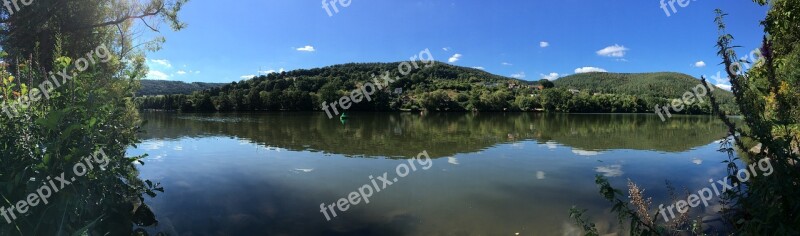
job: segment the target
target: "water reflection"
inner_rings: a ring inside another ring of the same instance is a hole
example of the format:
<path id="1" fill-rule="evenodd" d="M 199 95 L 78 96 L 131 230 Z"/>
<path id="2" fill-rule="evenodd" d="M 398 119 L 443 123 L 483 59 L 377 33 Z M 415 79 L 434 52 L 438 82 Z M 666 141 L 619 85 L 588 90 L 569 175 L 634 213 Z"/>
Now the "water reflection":
<path id="1" fill-rule="evenodd" d="M 141 177 L 161 182 L 168 190 L 150 203 L 158 218 L 157 231 L 177 235 L 514 235 L 571 235 L 577 232 L 566 212 L 573 204 L 591 209 L 606 209 L 588 213 L 603 231 L 617 227 L 613 216 L 606 214 L 608 204 L 599 197 L 594 181 L 595 174 L 607 175 L 616 186 L 623 186 L 626 178 L 634 179 L 652 195 L 655 203 L 667 201 L 663 181 L 668 178 L 677 186 L 705 186 L 707 179 L 724 175 L 724 167 L 705 163 L 717 163 L 726 157 L 716 151 L 714 140 L 724 134 L 722 126 L 711 117 L 677 117 L 664 124 L 654 115 L 567 115 L 486 113 L 478 114 L 448 114 L 352 113 L 346 123 L 314 113 L 234 114 L 181 115 L 166 113 L 146 113 L 144 118 L 149 119 L 141 146 L 129 150 L 129 155 L 150 154 L 145 166 L 140 166 Z M 321 213 L 318 205 L 335 201 L 367 182 L 369 176 L 393 170 L 402 161 L 392 157 L 411 157 L 424 150 L 436 158 L 430 170 L 415 173 L 373 197 L 368 205 L 355 206 L 329 223 Z"/>
<path id="2" fill-rule="evenodd" d="M 175 139 L 186 137 L 229 136 L 247 140 L 268 147 L 278 147 L 296 151 L 310 150 L 350 156 L 369 156 L 408 157 L 425 148 L 436 147 L 440 157 L 476 152 L 501 144 L 532 140 L 552 147 L 559 144 L 573 147 L 575 155 L 596 156 L 604 150 L 620 149 L 649 150 L 668 152 L 683 152 L 709 143 L 725 135 L 725 127 L 712 116 L 691 116 L 675 117 L 664 123 L 655 115 L 620 114 L 614 115 L 581 115 L 514 113 L 483 113 L 479 114 L 439 113 L 422 115 L 409 113 L 353 113 L 346 122 L 328 118 L 322 113 L 217 114 L 176 115 L 169 113 L 151 112 L 143 115 L 150 122 L 142 139 Z"/>

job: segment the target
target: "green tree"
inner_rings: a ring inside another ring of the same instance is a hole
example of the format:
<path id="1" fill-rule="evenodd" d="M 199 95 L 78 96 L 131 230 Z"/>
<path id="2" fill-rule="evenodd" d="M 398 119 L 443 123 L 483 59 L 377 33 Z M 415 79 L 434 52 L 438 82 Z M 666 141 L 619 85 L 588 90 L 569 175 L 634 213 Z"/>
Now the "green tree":
<path id="1" fill-rule="evenodd" d="M 541 93 L 541 97 L 540 101 L 541 105 L 544 109 L 548 111 L 552 111 L 569 112 L 569 106 L 568 104 L 571 98 L 571 93 L 563 89 L 548 89 L 550 90 L 545 90 Z"/>
<path id="2" fill-rule="evenodd" d="M 6 64 L 0 68 L 0 103 L 14 104 L 24 97 L 30 97 L 42 92 L 39 86 L 48 78 L 46 71 L 64 71 L 75 76 L 50 91 L 47 96 L 20 108 L 15 116 L 0 115 L 0 147 L 0 195 L 3 205 L 26 199 L 31 190 L 40 187 L 47 178 L 65 173 L 73 173 L 73 167 L 80 159 L 102 149 L 110 161 L 105 169 L 95 168 L 51 197 L 47 206 L 32 207 L 9 226 L 0 226 L 0 235 L 56 235 L 73 234 L 132 235 L 132 221 L 147 222 L 152 220 L 137 218 L 130 211 L 143 194 L 153 195 L 161 189 L 157 184 L 139 179 L 134 164 L 143 157 L 125 157 L 125 150 L 138 141 L 136 135 L 140 122 L 130 95 L 136 91 L 139 79 L 146 74 L 142 48 L 132 47 L 133 20 L 143 20 L 151 23 L 168 22 L 176 31 L 184 26 L 177 18 L 177 13 L 186 1 L 79 0 L 75 1 L 37 0 L 15 12 L 4 7 L 0 9 L 0 46 L 5 52 L 1 57 Z M 74 65 L 82 60 L 92 61 L 91 65 L 82 70 Z M 162 97 L 155 101 L 167 107 L 167 99 Z M 136 214 L 141 214 L 148 209 L 144 204 Z"/>
<path id="3" fill-rule="evenodd" d="M 551 81 L 546 79 L 542 79 L 538 81 L 538 84 L 543 86 L 546 90 L 547 89 L 555 87 L 555 84 Z"/>

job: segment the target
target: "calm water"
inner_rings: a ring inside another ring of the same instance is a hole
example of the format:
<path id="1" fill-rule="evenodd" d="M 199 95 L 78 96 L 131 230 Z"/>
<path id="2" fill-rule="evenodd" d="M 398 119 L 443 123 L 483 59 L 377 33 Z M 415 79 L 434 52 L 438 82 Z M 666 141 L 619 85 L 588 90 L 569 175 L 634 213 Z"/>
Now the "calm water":
<path id="1" fill-rule="evenodd" d="M 594 183 L 594 175 L 601 174 L 610 177 L 614 186 L 624 189 L 626 179 L 632 179 L 645 188 L 655 205 L 668 204 L 664 180 L 669 179 L 676 186 L 694 191 L 706 185 L 708 179 L 725 177 L 724 166 L 718 163 L 727 157 L 716 151 L 725 132 L 723 125 L 712 117 L 700 116 L 676 117 L 664 123 L 655 115 L 556 115 L 508 113 L 451 114 L 375 113 L 351 114 L 350 121 L 330 120 L 322 113 L 225 114 L 183 115 L 168 113 L 143 113 L 148 122 L 142 144 L 129 150 L 130 155 L 146 153 L 150 155 L 140 167 L 141 177 L 162 183 L 167 192 L 146 201 L 156 213 L 159 225 L 148 230 L 176 235 L 515 235 L 574 235 L 578 232 L 567 214 L 572 205 L 590 209 L 588 213 L 603 231 L 617 227 Z M 328 222 L 320 210 L 320 203 L 331 204 L 370 182 L 369 176 L 395 175 L 395 167 L 426 150 L 433 160 L 430 170 L 418 169 L 370 198 L 369 205 L 361 201 Z"/>

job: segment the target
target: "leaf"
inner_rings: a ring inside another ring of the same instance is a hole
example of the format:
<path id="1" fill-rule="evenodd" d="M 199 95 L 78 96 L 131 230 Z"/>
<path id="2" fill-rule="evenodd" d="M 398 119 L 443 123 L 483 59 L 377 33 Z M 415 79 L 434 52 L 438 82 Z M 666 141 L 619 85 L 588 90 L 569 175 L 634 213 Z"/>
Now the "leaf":
<path id="1" fill-rule="evenodd" d="M 46 153 L 43 158 L 43 163 L 47 166 L 49 166 L 51 159 L 51 155 L 50 153 Z"/>
<path id="2" fill-rule="evenodd" d="M 145 194 L 146 194 L 152 198 L 155 198 L 156 196 L 156 194 L 150 190 L 146 190 Z"/>

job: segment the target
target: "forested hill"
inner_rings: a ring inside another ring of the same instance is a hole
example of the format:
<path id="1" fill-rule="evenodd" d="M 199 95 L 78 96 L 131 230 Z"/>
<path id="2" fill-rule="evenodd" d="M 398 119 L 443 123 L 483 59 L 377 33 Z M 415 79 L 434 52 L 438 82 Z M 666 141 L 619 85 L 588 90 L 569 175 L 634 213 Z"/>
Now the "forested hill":
<path id="1" fill-rule="evenodd" d="M 686 92 L 691 90 L 702 83 L 697 79 L 688 75 L 680 73 L 665 72 L 655 73 L 616 73 L 594 72 L 592 73 L 584 73 L 567 76 L 554 81 L 557 87 L 582 90 L 594 93 L 626 94 L 653 97 L 680 98 Z M 714 93 L 719 99 L 733 99 L 732 93 L 716 87 Z"/>
<path id="2" fill-rule="evenodd" d="M 275 74 L 281 77 L 322 77 L 326 78 L 331 77 L 340 78 L 345 81 L 354 78 L 359 81 L 365 81 L 373 74 L 378 74 L 384 71 L 396 71 L 401 62 L 395 63 L 353 63 L 329 66 L 329 67 L 310 69 L 304 69 Z M 139 96 L 168 95 L 182 94 L 187 95 L 197 91 L 221 87 L 229 84 L 225 83 L 204 83 L 200 82 L 188 83 L 180 81 L 150 80 L 141 80 L 141 88 L 137 94 Z M 448 64 L 438 63 L 438 65 L 432 69 L 420 75 L 432 75 L 439 79 L 449 80 L 454 79 L 471 79 L 475 81 L 479 80 L 485 82 L 515 81 L 520 84 L 527 83 L 535 83 L 495 75 L 481 70 L 470 68 L 453 66 Z M 258 79 L 257 76 L 252 79 Z"/>
<path id="3" fill-rule="evenodd" d="M 201 91 L 207 89 L 221 87 L 225 85 L 224 83 L 200 83 L 202 82 L 187 83 L 180 81 L 149 80 L 141 80 L 141 89 L 137 93 L 138 96 L 166 95 L 181 94 L 187 95 L 197 91 Z"/>
<path id="4" fill-rule="evenodd" d="M 570 75 L 559 79 L 554 82 L 558 88 L 571 89 L 579 90 L 591 93 L 610 94 L 623 94 L 632 95 L 653 101 L 652 98 L 681 99 L 686 92 L 695 92 L 695 88 L 702 94 L 702 82 L 698 79 L 686 74 L 671 72 L 641 73 L 621 73 L 593 72 Z M 720 108 L 725 112 L 731 114 L 738 114 L 738 109 L 735 103 L 735 98 L 731 92 L 714 86 L 713 94 L 720 104 Z M 708 103 L 703 104 L 694 104 L 707 108 Z M 657 102 L 658 105 L 667 105 L 671 103 Z M 706 95 L 702 100 L 709 101 Z"/>
<path id="5" fill-rule="evenodd" d="M 525 81 L 492 74 L 481 70 L 456 66 L 438 62 L 429 67 L 424 67 L 424 63 L 416 62 L 421 67 L 412 70 L 405 76 L 398 71 L 399 62 L 391 63 L 352 63 L 312 69 L 304 69 L 259 76 L 251 79 L 232 83 L 216 88 L 210 88 L 187 95 L 152 96 L 140 97 L 137 101 L 141 109 L 158 109 L 202 112 L 304 110 L 321 110 L 323 102 L 330 104 L 351 95 L 352 91 L 373 80 L 373 76 L 389 72 L 392 78 L 399 78 L 371 97 L 370 101 L 355 102 L 348 110 L 369 111 L 423 110 L 436 111 L 522 111 L 541 110 L 561 112 L 615 112 L 619 113 L 652 112 L 656 105 L 667 105 L 671 99 L 678 98 L 698 84 L 697 80 L 685 75 L 670 73 L 658 76 L 600 73 L 582 74 L 571 76 L 557 80 L 555 85 L 548 80 Z M 693 105 L 679 113 L 706 114 L 711 110 L 707 103 Z M 568 90 L 574 87 L 582 91 Z M 655 81 L 645 83 L 643 79 Z"/>

